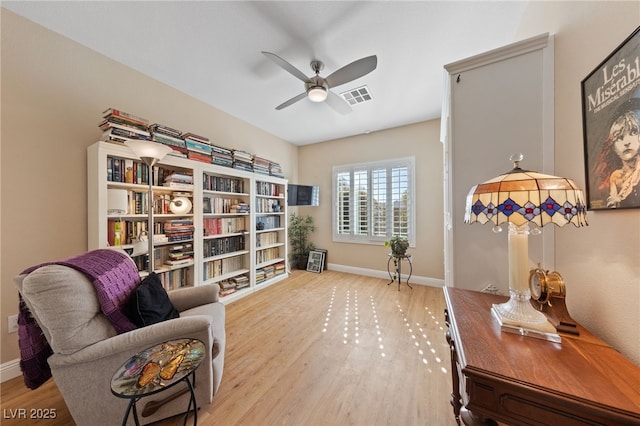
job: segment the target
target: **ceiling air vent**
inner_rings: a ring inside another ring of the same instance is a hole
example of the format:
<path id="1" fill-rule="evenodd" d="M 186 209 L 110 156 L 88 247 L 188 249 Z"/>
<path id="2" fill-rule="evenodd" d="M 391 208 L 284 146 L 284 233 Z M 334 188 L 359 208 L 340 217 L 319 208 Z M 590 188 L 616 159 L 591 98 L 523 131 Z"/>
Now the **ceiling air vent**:
<path id="1" fill-rule="evenodd" d="M 372 96 L 367 86 L 366 85 L 361 87 L 349 90 L 340 94 L 350 105 L 354 105 L 358 104 L 372 100 Z"/>

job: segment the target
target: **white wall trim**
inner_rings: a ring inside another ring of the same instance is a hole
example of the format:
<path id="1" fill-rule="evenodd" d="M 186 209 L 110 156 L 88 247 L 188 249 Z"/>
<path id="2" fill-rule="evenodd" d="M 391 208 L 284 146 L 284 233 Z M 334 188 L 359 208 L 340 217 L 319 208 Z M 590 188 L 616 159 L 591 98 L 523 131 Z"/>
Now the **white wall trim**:
<path id="1" fill-rule="evenodd" d="M 326 268 L 333 271 L 349 273 L 383 279 L 390 280 L 389 275 L 387 271 L 376 270 L 372 269 L 362 268 L 339 264 L 329 263 Z M 413 284 L 424 285 L 434 287 L 444 287 L 444 280 L 420 276 L 412 275 L 408 284 Z M 403 285 L 406 281 L 407 275 L 402 273 L 402 279 Z"/>
<path id="2" fill-rule="evenodd" d="M 0 364 L 0 383 L 4 383 L 4 382 L 19 376 L 21 375 L 20 362 L 20 358 L 15 359 L 10 361 L 2 364 Z"/>
<path id="3" fill-rule="evenodd" d="M 546 33 L 536 36 L 502 47 L 445 65 L 444 68 L 451 74 L 459 73 L 517 56 L 542 49 L 547 46 L 549 39 L 549 33 Z"/>

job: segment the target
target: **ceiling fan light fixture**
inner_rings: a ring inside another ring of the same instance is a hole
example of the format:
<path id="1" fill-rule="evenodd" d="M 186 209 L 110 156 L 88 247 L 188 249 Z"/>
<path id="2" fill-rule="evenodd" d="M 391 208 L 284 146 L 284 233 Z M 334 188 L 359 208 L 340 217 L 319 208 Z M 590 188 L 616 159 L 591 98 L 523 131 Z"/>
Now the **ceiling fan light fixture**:
<path id="1" fill-rule="evenodd" d="M 326 100 L 328 94 L 326 88 L 325 88 L 321 86 L 314 86 L 309 89 L 307 93 L 309 99 L 313 102 L 322 102 Z"/>

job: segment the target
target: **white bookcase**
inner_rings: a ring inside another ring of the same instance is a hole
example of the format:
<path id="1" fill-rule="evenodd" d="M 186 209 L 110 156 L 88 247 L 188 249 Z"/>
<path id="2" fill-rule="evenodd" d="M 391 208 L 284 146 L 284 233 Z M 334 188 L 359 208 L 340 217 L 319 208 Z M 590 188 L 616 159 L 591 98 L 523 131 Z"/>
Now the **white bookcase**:
<path id="1" fill-rule="evenodd" d="M 253 257 L 254 263 L 252 268 L 255 274 L 255 282 L 257 286 L 270 283 L 282 276 L 286 276 L 287 270 L 286 260 L 287 256 L 287 233 L 286 184 L 280 179 L 263 176 L 257 176 L 254 183 L 255 195 L 254 199 L 255 233 L 255 241 Z"/>
<path id="2" fill-rule="evenodd" d="M 229 302 L 288 277 L 287 252 L 287 221 L 286 202 L 287 180 L 169 155 L 154 167 L 154 175 L 175 173 L 192 176 L 192 184 L 176 184 L 167 187 L 158 181 L 153 187 L 156 207 L 154 211 L 155 235 L 165 234 L 165 238 L 155 238 L 156 265 L 154 271 L 159 274 L 168 290 L 181 287 L 217 283 L 221 286 L 222 301 Z M 147 173 L 139 169 L 144 166 L 127 146 L 106 142 L 97 142 L 87 148 L 88 180 L 88 249 L 94 249 L 117 245 L 130 252 L 141 229 L 146 229 L 147 216 L 145 207 L 148 183 L 139 179 Z M 178 220 L 178 226 L 192 223 L 193 231 L 191 239 L 184 234 L 171 238 L 177 241 L 168 241 L 164 229 L 167 223 Z M 191 200 L 192 208 L 189 212 L 172 213 L 169 207 L 171 201 L 178 197 Z M 116 194 L 120 200 L 126 192 L 126 212 L 110 213 L 110 195 Z M 146 270 L 143 256 L 136 259 L 143 276 Z M 118 222 L 121 234 L 117 236 Z"/>

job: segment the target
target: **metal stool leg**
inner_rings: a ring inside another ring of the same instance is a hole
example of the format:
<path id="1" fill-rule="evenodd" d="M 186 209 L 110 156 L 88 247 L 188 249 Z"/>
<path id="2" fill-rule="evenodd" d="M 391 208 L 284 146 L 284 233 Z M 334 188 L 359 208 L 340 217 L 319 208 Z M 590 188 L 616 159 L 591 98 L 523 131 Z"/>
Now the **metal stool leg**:
<path id="1" fill-rule="evenodd" d="M 409 283 L 409 279 L 411 278 L 412 274 L 412 264 L 411 257 L 409 254 L 406 258 L 409 264 L 410 268 L 410 272 L 408 277 L 407 278 L 406 282 L 407 286 L 412 289 L 412 287 Z"/>

